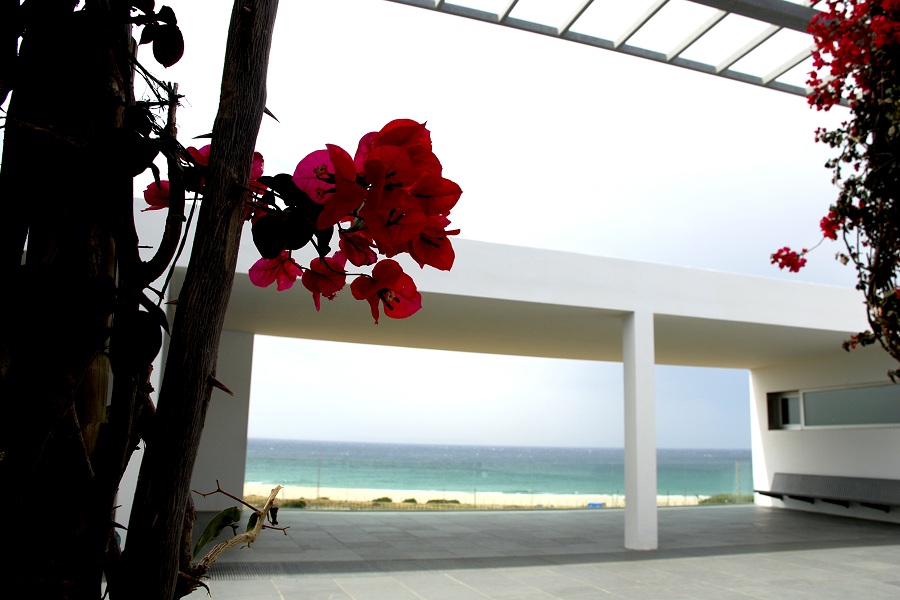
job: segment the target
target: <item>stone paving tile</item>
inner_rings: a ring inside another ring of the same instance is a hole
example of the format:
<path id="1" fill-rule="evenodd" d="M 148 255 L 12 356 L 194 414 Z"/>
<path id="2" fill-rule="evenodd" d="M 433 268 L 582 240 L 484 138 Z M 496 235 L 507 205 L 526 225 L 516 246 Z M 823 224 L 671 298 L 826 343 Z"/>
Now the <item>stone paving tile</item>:
<path id="1" fill-rule="evenodd" d="M 706 509 L 669 509 L 660 511 L 660 551 L 630 552 L 622 548 L 623 520 L 621 511 L 557 511 L 506 513 L 366 513 L 328 514 L 282 510 L 287 532 L 268 532 L 250 548 L 228 552 L 221 561 L 223 578 L 210 581 L 214 600 L 279 600 L 298 599 L 369 600 L 414 598 L 420 600 L 573 600 L 627 598 L 646 600 L 655 598 L 708 600 L 869 598 L 876 600 L 900 597 L 900 526 L 756 507 L 725 507 Z M 199 589 L 192 598 L 206 598 L 206 592 Z"/>

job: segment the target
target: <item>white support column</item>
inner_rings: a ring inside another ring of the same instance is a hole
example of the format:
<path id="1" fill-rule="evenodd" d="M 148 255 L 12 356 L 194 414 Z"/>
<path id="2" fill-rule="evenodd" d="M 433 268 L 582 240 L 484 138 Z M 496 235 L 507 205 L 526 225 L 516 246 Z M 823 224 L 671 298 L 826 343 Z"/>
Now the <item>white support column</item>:
<path id="1" fill-rule="evenodd" d="M 626 500 L 625 513 L 625 548 L 637 550 L 652 550 L 658 547 L 655 389 L 654 379 L 655 369 L 654 331 L 653 315 L 650 311 L 630 313 L 624 318 L 623 329 L 624 397 L 625 489 Z"/>
<path id="2" fill-rule="evenodd" d="M 243 492 L 247 447 L 247 429 L 248 423 L 254 334 L 235 331 L 222 331 L 216 373 L 216 378 L 234 393 L 233 397 L 218 389 L 214 389 L 205 422 L 190 488 L 203 492 L 215 490 L 217 478 L 223 488 L 233 494 L 242 496 Z M 194 493 L 193 497 L 197 511 L 219 511 L 234 505 L 234 501 L 220 494 L 203 498 Z"/>

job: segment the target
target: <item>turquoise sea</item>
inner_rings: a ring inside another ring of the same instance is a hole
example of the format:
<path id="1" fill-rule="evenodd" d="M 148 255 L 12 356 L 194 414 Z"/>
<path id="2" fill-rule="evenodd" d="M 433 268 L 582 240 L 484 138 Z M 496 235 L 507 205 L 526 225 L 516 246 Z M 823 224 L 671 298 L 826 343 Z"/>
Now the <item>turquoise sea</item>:
<path id="1" fill-rule="evenodd" d="M 549 494 L 622 494 L 624 490 L 624 451 L 620 448 L 559 448 L 366 443 L 249 439 L 245 478 L 246 482 L 328 488 L 415 490 Z M 711 495 L 721 493 L 751 493 L 751 450 L 693 449 L 659 449 L 657 457 L 658 495 Z"/>

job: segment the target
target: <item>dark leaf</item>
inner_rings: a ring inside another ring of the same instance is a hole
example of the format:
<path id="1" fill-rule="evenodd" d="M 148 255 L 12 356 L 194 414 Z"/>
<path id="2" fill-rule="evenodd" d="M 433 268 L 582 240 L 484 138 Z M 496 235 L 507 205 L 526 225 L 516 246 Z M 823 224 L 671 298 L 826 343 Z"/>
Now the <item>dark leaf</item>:
<path id="1" fill-rule="evenodd" d="M 153 42 L 157 31 L 160 26 L 156 24 L 149 24 L 143 27 L 139 43 L 141 45 Z"/>
<path id="2" fill-rule="evenodd" d="M 125 119 L 126 127 L 146 137 L 148 137 L 152 131 L 152 118 L 149 109 L 144 106 L 131 106 L 126 108 L 125 113 Z"/>
<path id="3" fill-rule="evenodd" d="M 237 507 L 230 507 L 217 514 L 210 522 L 205 529 L 198 540 L 193 552 L 193 556 L 196 557 L 202 548 L 212 541 L 217 538 L 226 527 L 235 527 L 239 521 L 240 517 L 240 509 Z"/>
<path id="4" fill-rule="evenodd" d="M 283 213 L 270 213 L 263 216 L 252 225 L 252 235 L 254 243 L 261 256 L 264 258 L 272 259 L 278 257 L 285 248 L 287 235 L 285 220 L 281 217 Z"/>
<path id="5" fill-rule="evenodd" d="M 306 192 L 298 188 L 291 175 L 284 173 L 273 176 L 261 176 L 258 181 L 272 190 L 280 196 L 287 206 L 300 206 L 309 203 L 314 204 Z"/>
<path id="6" fill-rule="evenodd" d="M 177 19 L 173 9 L 168 6 L 163 6 L 156 15 L 158 20 L 169 25 L 177 25 Z"/>
<path id="7" fill-rule="evenodd" d="M 154 11 L 155 0 L 132 0 L 132 6 L 137 9 L 147 14 L 152 14 Z"/>
<path id="8" fill-rule="evenodd" d="M 315 232 L 314 220 L 310 220 L 303 210 L 292 207 L 290 207 L 281 214 L 285 215 L 286 229 L 285 247 L 291 250 L 296 250 L 305 246 L 312 238 Z"/>
<path id="9" fill-rule="evenodd" d="M 170 25 L 158 25 L 153 35 L 153 54 L 157 61 L 165 67 L 170 67 L 180 60 L 184 52 L 184 41 L 182 33 L 177 25 Z"/>
<path id="10" fill-rule="evenodd" d="M 259 518 L 259 513 L 253 512 L 249 517 L 246 530 L 251 531 L 255 526 Z"/>
<path id="11" fill-rule="evenodd" d="M 158 324 L 166 333 L 170 333 L 167 316 L 164 310 L 144 294 L 141 294 L 139 298 L 139 302 L 147 311 L 151 315 L 155 318 Z"/>
<path id="12" fill-rule="evenodd" d="M 333 236 L 334 230 L 334 226 L 321 230 L 315 232 L 317 251 L 320 257 L 326 257 L 331 251 L 330 242 Z"/>

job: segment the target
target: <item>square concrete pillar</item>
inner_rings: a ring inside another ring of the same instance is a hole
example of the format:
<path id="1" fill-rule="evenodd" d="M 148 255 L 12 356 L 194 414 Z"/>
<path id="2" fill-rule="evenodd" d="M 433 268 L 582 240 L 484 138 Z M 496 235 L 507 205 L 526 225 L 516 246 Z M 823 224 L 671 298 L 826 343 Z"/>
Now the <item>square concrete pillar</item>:
<path id="1" fill-rule="evenodd" d="M 624 318 L 623 329 L 625 477 L 625 548 L 637 550 L 651 550 L 658 548 L 657 479 L 656 452 L 654 323 L 652 312 L 634 312 Z"/>

